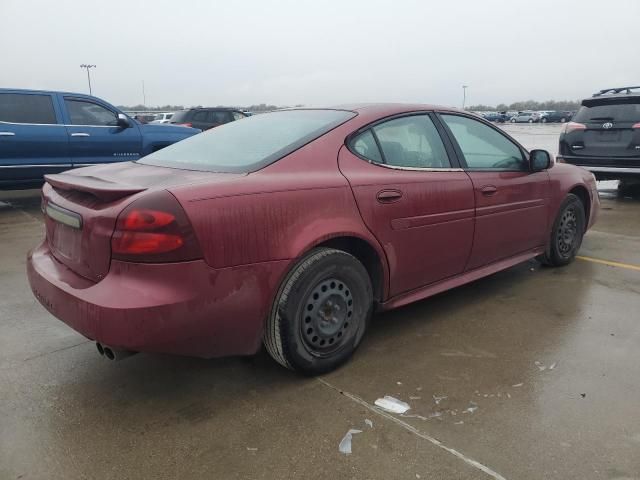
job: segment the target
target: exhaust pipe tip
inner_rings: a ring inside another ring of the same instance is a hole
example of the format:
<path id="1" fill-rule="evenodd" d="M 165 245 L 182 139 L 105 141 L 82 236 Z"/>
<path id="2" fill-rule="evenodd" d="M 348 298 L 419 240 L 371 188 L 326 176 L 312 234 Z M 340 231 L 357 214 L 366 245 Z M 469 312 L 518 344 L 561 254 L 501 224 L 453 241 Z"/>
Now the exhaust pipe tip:
<path id="1" fill-rule="evenodd" d="M 106 358 L 113 361 L 116 357 L 112 349 L 108 347 L 104 347 L 104 354 Z"/>

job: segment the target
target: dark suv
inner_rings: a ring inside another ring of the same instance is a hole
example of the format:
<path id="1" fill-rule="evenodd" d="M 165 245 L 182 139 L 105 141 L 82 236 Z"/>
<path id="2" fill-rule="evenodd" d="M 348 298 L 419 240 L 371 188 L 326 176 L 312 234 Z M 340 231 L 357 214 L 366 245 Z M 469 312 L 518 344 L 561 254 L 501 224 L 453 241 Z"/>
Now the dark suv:
<path id="1" fill-rule="evenodd" d="M 582 105 L 571 121 L 566 126 L 560 137 L 559 153 L 558 160 L 580 166 L 589 170 L 600 180 L 621 179 L 621 189 L 629 185 L 640 181 L 640 86 L 605 89 L 582 101 Z"/>
<path id="2" fill-rule="evenodd" d="M 239 110 L 228 108 L 216 108 L 201 107 L 197 108 L 193 108 L 176 112 L 170 120 L 170 124 L 177 124 L 200 129 L 205 130 L 227 123 L 247 117 L 248 116 Z"/>

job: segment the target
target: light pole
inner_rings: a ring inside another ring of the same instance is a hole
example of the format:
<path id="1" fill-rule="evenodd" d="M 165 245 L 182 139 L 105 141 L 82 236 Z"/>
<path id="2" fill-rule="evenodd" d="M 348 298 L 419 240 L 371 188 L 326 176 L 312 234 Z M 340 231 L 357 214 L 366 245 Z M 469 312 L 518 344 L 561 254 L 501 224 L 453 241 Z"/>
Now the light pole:
<path id="1" fill-rule="evenodd" d="M 462 85 L 463 93 L 463 97 L 462 108 L 464 111 L 466 100 L 466 89 L 469 87 L 466 85 Z"/>
<path id="2" fill-rule="evenodd" d="M 83 64 L 79 67 L 86 69 L 87 73 L 88 83 L 90 96 L 92 93 L 90 76 L 90 69 L 92 68 L 96 68 L 96 65 L 88 64 Z"/>

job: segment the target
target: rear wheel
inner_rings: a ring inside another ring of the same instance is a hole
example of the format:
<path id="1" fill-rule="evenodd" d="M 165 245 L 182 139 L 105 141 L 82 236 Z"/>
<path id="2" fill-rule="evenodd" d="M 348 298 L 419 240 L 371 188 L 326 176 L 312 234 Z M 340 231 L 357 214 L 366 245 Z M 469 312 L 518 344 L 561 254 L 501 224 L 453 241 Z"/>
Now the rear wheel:
<path id="1" fill-rule="evenodd" d="M 533 123 L 534 122 L 533 119 L 529 119 L 528 122 L 529 123 Z"/>
<path id="2" fill-rule="evenodd" d="M 566 120 L 563 116 L 560 120 L 560 123 L 565 123 L 566 121 Z"/>
<path id="3" fill-rule="evenodd" d="M 285 279 L 278 292 L 267 323 L 264 341 L 266 349 L 277 362 L 286 367 L 305 374 L 318 374 L 335 369 L 349 359 L 363 338 L 372 311 L 373 295 L 371 282 L 365 267 L 353 256 L 343 251 L 327 248 L 320 248 L 312 251 L 298 262 Z"/>
<path id="4" fill-rule="evenodd" d="M 579 198 L 575 195 L 569 194 L 563 203 L 560 209 L 552 230 L 549 246 L 546 252 L 537 258 L 544 264 L 552 266 L 563 266 L 571 263 L 574 259 L 581 244 L 585 229 L 586 222 L 584 206 Z"/>
<path id="5" fill-rule="evenodd" d="M 543 117 L 541 120 L 542 123 L 547 123 L 547 121 L 548 121 L 546 117 Z"/>

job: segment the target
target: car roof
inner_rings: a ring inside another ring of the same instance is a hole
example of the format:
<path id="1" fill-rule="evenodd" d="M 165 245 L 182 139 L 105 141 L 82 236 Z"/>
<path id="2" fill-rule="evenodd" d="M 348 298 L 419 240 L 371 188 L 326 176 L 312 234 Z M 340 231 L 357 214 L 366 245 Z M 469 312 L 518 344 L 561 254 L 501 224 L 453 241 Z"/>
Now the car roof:
<path id="1" fill-rule="evenodd" d="M 343 104 L 331 107 L 331 109 L 346 110 L 357 112 L 361 114 L 367 114 L 385 116 L 403 113 L 408 113 L 414 111 L 434 111 L 432 110 L 470 113 L 456 108 L 438 105 L 428 104 L 406 103 L 354 103 L 352 104 Z"/>
<path id="2" fill-rule="evenodd" d="M 13 88 L 0 88 L 0 92 L 5 93 L 19 93 L 54 94 L 58 94 L 80 96 L 94 98 L 98 98 L 87 94 L 75 92 L 62 91 L 52 90 L 25 89 Z"/>
<path id="3" fill-rule="evenodd" d="M 618 103 L 624 103 L 624 100 L 629 99 L 636 99 L 640 98 L 640 86 L 628 86 L 626 87 L 619 87 L 604 89 L 593 94 L 592 97 L 587 98 L 582 101 L 582 105 L 588 106 L 597 104 L 601 104 L 610 101 Z"/>

